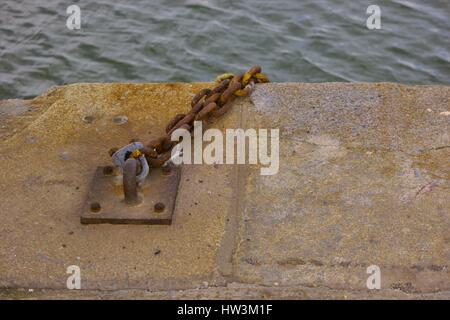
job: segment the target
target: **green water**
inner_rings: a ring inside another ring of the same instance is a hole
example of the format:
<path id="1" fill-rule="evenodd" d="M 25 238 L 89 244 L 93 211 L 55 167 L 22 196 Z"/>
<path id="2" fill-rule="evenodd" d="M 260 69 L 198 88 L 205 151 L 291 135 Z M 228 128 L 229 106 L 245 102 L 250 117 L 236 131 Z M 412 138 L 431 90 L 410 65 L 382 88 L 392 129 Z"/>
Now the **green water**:
<path id="1" fill-rule="evenodd" d="M 37 1 L 2 0 L 0 4 L 0 98 L 31 97 L 39 94 L 51 86 L 79 82 L 125 82 L 210 81 L 217 73 L 242 71 L 253 64 L 260 64 L 274 82 L 368 81 L 373 82 L 386 81 L 421 84 L 450 83 L 450 0 L 406 1 L 321 0 L 311 1 L 281 0 L 277 1 L 245 0 L 240 1 L 222 0 L 172 1 L 152 0 L 126 1 L 65 1 L 59 0 Z M 81 30 L 69 30 L 66 26 L 66 7 L 76 3 L 81 9 Z M 371 3 L 381 7 L 381 30 L 369 30 L 366 26 L 366 9 Z"/>

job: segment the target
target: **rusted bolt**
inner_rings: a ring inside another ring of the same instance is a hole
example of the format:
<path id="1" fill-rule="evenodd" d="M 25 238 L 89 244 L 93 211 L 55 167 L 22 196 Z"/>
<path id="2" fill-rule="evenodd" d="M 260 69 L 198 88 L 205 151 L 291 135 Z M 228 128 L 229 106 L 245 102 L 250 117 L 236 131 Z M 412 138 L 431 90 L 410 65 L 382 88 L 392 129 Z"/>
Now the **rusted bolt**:
<path id="1" fill-rule="evenodd" d="M 162 174 L 167 176 L 171 174 L 172 168 L 168 165 L 164 166 L 162 168 Z"/>
<path id="2" fill-rule="evenodd" d="M 124 115 L 118 115 L 114 117 L 113 118 L 113 122 L 116 124 L 121 125 L 126 123 L 127 121 L 128 123 L 128 117 Z"/>
<path id="3" fill-rule="evenodd" d="M 90 208 L 91 212 L 96 213 L 100 211 L 101 209 L 100 203 L 98 202 L 92 202 L 90 206 Z"/>
<path id="4" fill-rule="evenodd" d="M 160 212 L 164 211 L 165 207 L 165 205 L 163 203 L 159 202 L 155 204 L 154 207 L 154 211 L 156 212 Z"/>
<path id="5" fill-rule="evenodd" d="M 112 156 L 115 152 L 119 150 L 118 148 L 111 148 L 108 153 L 109 153 L 110 156 Z"/>
<path id="6" fill-rule="evenodd" d="M 83 117 L 82 120 L 84 122 L 88 124 L 92 123 L 94 121 L 95 117 L 90 115 L 87 115 Z"/>
<path id="7" fill-rule="evenodd" d="M 113 175 L 114 171 L 114 167 L 109 165 L 104 167 L 103 168 L 103 173 L 106 177 L 107 176 Z"/>

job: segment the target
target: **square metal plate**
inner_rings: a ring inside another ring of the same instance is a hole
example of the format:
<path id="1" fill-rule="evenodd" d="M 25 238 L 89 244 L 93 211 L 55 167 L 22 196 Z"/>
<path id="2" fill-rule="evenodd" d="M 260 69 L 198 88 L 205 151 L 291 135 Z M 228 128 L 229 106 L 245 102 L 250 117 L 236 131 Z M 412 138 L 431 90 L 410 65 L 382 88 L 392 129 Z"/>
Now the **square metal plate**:
<path id="1" fill-rule="evenodd" d="M 172 166 L 169 172 L 160 168 L 155 169 L 151 169 L 143 186 L 138 189 L 141 201 L 138 205 L 132 206 L 125 203 L 124 198 L 121 176 L 115 174 L 116 170 L 111 170 L 111 166 L 97 167 L 80 219 L 82 224 L 100 224 L 104 223 L 115 224 L 162 224 L 167 225 L 171 224 L 181 173 L 181 166 Z M 163 203 L 164 210 L 156 210 L 154 206 L 158 203 Z"/>

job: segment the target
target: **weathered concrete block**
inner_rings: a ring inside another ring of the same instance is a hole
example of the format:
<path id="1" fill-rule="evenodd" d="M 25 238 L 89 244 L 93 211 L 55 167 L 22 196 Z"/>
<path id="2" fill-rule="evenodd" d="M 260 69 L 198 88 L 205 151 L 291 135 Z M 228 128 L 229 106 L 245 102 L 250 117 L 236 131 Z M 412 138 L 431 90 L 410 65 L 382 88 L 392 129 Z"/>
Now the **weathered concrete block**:
<path id="1" fill-rule="evenodd" d="M 450 159 L 450 86 L 407 86 L 395 84 L 303 84 L 288 83 L 258 85 L 251 97 L 237 100 L 231 112 L 208 125 L 217 128 L 280 128 L 280 167 L 278 175 L 261 176 L 258 165 L 184 165 L 172 226 L 84 226 L 79 223 L 79 215 L 95 167 L 109 163 L 108 150 L 127 143 L 132 138 L 147 139 L 161 135 L 167 121 L 174 115 L 189 109 L 189 100 L 196 91 L 207 84 L 78 84 L 54 88 L 31 101 L 9 100 L 0 102 L 1 162 L 0 286 L 4 288 L 52 288 L 64 296 L 66 285 L 66 267 L 73 264 L 82 267 L 82 289 L 162 290 L 155 297 L 193 297 L 191 289 L 210 285 L 223 286 L 223 296 L 216 290 L 203 290 L 206 297 L 341 297 L 336 291 L 353 298 L 372 296 L 366 287 L 368 265 L 379 265 L 382 275 L 382 291 L 375 293 L 380 297 L 393 297 L 405 293 L 412 297 L 423 294 L 439 297 L 450 288 L 450 238 L 448 232 L 450 225 L 449 169 Z M 129 120 L 120 124 L 112 118 L 124 115 Z M 184 294 L 175 294 L 174 289 L 185 289 Z"/>

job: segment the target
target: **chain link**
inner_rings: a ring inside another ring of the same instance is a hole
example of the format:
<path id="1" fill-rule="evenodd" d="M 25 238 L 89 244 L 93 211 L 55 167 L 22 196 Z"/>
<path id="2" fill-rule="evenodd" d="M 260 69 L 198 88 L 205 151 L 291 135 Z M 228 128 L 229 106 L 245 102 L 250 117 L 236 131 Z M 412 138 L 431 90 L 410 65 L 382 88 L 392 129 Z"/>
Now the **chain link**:
<path id="1" fill-rule="evenodd" d="M 235 97 L 241 97 L 248 96 L 253 90 L 256 83 L 261 83 L 270 82 L 265 74 L 261 73 L 261 66 L 254 66 L 243 74 L 236 75 L 231 73 L 226 73 L 216 77 L 216 85 L 213 89 L 205 88 L 200 90 L 192 99 L 190 112 L 183 114 L 178 114 L 170 120 L 165 129 L 166 133 L 164 136 L 149 141 L 144 147 L 139 150 L 146 158 L 150 167 L 156 168 L 161 166 L 171 158 L 171 149 L 179 142 L 171 141 L 171 135 L 174 130 L 182 128 L 191 131 L 193 128 L 193 121 L 203 121 L 211 117 L 220 117 L 231 109 L 232 103 Z"/>

